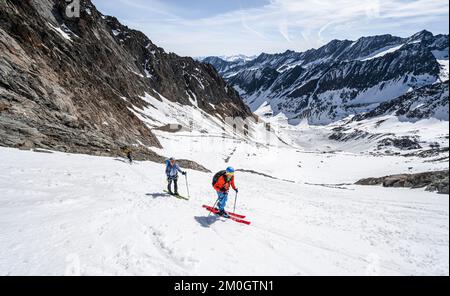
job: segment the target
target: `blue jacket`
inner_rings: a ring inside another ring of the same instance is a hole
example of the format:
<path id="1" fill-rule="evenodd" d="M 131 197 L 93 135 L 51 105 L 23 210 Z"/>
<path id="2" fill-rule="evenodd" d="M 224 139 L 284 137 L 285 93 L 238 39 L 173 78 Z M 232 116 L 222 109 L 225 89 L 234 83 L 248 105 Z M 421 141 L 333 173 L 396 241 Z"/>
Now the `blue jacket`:
<path id="1" fill-rule="evenodd" d="M 172 178 L 178 177 L 178 172 L 183 173 L 183 172 L 177 163 L 176 163 L 172 166 L 169 160 L 166 160 L 166 173 L 167 177 Z"/>

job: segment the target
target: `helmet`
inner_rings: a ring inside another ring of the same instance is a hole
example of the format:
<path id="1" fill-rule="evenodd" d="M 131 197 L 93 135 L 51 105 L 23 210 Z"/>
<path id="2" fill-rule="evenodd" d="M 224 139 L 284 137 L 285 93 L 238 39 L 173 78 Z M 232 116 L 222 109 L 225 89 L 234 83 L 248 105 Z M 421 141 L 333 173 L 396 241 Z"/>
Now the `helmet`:
<path id="1" fill-rule="evenodd" d="M 174 157 L 170 157 L 169 160 L 170 161 L 175 161 L 175 158 Z"/>
<path id="2" fill-rule="evenodd" d="M 227 173 L 235 173 L 235 169 L 232 167 L 228 167 L 226 170 Z"/>

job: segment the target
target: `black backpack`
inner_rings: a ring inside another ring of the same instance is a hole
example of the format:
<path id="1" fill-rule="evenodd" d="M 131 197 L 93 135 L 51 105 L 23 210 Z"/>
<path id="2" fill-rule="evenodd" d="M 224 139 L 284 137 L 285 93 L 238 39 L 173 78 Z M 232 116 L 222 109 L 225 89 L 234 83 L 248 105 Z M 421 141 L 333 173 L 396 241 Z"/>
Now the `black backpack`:
<path id="1" fill-rule="evenodd" d="M 226 171 L 224 170 L 222 171 L 220 171 L 214 175 L 212 184 L 214 187 L 217 182 L 218 182 L 219 178 L 226 175 Z"/>

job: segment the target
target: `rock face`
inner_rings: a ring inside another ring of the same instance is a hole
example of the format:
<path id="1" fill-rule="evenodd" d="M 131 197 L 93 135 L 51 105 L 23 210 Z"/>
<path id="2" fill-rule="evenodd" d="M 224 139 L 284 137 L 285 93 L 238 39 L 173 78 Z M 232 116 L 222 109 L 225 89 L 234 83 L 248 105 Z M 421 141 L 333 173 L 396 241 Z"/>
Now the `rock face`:
<path id="1" fill-rule="evenodd" d="M 370 178 L 361 180 L 356 183 L 356 185 L 382 185 L 385 187 L 396 187 L 417 188 L 421 188 L 426 187 L 426 190 L 431 191 L 436 191 L 442 194 L 449 194 L 449 172 L 447 169 L 446 171 L 430 172 L 415 174 L 404 174 L 389 176 L 378 178 Z"/>
<path id="2" fill-rule="evenodd" d="M 250 62 L 256 58 L 256 56 L 254 57 L 250 57 L 242 55 L 237 55 L 239 56 L 230 56 L 212 57 L 208 57 L 198 58 L 198 60 L 202 61 L 205 63 L 212 64 L 220 73 L 224 73 L 229 71 L 232 68 L 240 67 L 244 66 L 249 62 Z"/>
<path id="3" fill-rule="evenodd" d="M 361 114 L 372 111 L 381 104 L 392 100 L 407 93 L 435 83 L 448 81 L 448 35 L 434 35 L 426 30 L 407 38 L 401 38 L 389 35 L 364 37 L 354 42 L 346 40 L 334 40 L 321 48 L 302 52 L 287 51 L 281 54 L 262 54 L 255 59 L 244 63 L 226 61 L 219 58 L 207 58 L 203 60 L 213 64 L 220 72 L 242 95 L 253 111 L 266 104 L 270 105 L 274 115 L 284 112 L 293 124 L 307 117 L 311 124 L 326 124 L 340 120 L 350 115 Z M 448 89 L 442 84 L 415 92 L 407 99 L 403 98 L 404 106 L 399 106 L 408 118 L 417 118 L 437 115 L 448 120 L 448 113 L 441 114 L 441 110 L 448 108 Z M 423 112 L 407 112 L 407 105 L 414 107 L 413 101 L 420 101 L 422 96 L 438 98 L 439 102 L 434 106 L 424 108 Z"/>
<path id="4" fill-rule="evenodd" d="M 160 147 L 160 143 L 147 126 L 129 110 L 130 104 L 137 106 L 148 106 L 141 98 L 147 93 L 159 99 L 161 95 L 170 100 L 185 105 L 195 104 L 204 111 L 211 114 L 224 116 L 252 116 L 251 112 L 233 88 L 228 86 L 212 66 L 166 52 L 152 43 L 144 34 L 121 25 L 115 18 L 102 15 L 89 0 L 81 1 L 80 17 L 70 18 L 67 14 L 67 3 L 63 0 L 0 0 L 0 146 L 27 148 L 42 148 L 62 151 L 103 155 L 115 155 L 122 146 L 137 146 L 143 158 L 160 159 L 146 147 Z"/>
<path id="5" fill-rule="evenodd" d="M 399 138 L 386 138 L 379 142 L 379 149 L 380 149 L 392 146 L 397 148 L 401 150 L 413 150 L 420 149 L 422 148 L 417 139 L 415 139 L 408 137 L 403 137 Z"/>
<path id="6" fill-rule="evenodd" d="M 444 83 L 437 83 L 432 85 L 428 85 L 408 93 L 390 101 L 384 102 L 369 112 L 361 114 L 355 116 L 354 120 L 360 121 L 362 120 L 390 114 L 393 114 L 397 116 L 402 120 L 413 121 L 429 118 L 436 118 L 442 120 L 449 120 L 449 86 L 448 81 Z"/>

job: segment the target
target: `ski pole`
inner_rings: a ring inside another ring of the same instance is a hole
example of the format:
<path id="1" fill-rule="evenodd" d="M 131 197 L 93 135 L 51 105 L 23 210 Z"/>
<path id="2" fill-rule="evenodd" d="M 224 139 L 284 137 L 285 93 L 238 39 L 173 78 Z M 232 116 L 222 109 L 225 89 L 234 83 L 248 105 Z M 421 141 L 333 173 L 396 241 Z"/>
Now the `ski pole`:
<path id="1" fill-rule="evenodd" d="M 217 203 L 219 202 L 219 198 L 218 198 L 215 203 L 213 207 L 214 208 L 216 208 Z M 208 218 L 212 213 L 211 211 L 208 215 Z"/>
<path id="2" fill-rule="evenodd" d="M 234 209 L 234 213 L 236 213 L 236 206 L 237 200 L 238 192 L 236 192 L 235 199 Z"/>
<path id="3" fill-rule="evenodd" d="M 190 198 L 189 188 L 188 183 L 187 176 L 185 173 L 185 178 L 187 190 L 188 196 Z"/>

